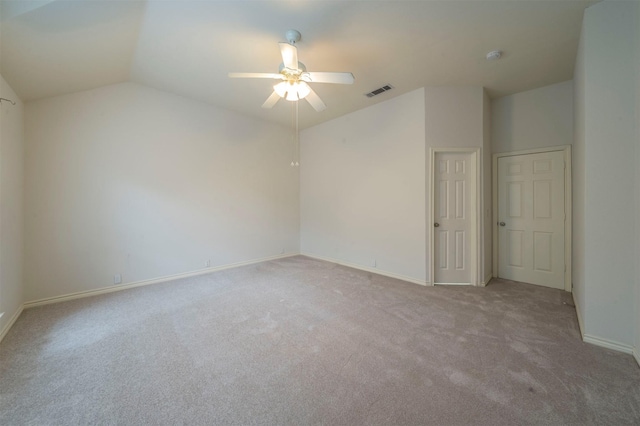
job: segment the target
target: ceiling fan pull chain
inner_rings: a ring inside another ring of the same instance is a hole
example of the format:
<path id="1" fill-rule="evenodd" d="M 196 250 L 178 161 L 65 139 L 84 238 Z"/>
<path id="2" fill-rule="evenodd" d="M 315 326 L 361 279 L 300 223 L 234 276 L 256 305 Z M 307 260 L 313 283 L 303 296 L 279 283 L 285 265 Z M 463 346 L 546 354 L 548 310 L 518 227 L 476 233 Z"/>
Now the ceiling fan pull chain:
<path id="1" fill-rule="evenodd" d="M 296 133 L 297 133 L 295 128 L 296 114 L 295 107 L 292 103 L 291 116 L 291 121 L 293 133 L 292 135 L 293 149 L 292 156 L 291 167 L 295 167 L 296 159 L 296 147 L 295 149 L 296 141 Z"/>
<path id="2" fill-rule="evenodd" d="M 297 168 L 299 165 L 299 101 L 295 101 L 295 136 L 296 134 L 295 141 L 295 156 L 296 160 L 295 165 Z"/>

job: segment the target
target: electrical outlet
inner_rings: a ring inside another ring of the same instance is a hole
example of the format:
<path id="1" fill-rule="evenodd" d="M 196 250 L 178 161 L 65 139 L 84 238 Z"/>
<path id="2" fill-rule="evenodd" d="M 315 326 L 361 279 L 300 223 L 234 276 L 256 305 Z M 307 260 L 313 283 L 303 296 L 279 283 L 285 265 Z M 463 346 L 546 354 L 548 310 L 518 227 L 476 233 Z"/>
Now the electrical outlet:
<path id="1" fill-rule="evenodd" d="M 122 282 L 122 278 L 120 274 L 116 274 L 115 276 L 114 274 L 113 280 L 114 284 L 120 284 Z"/>
<path id="2" fill-rule="evenodd" d="M 211 267 L 211 260 L 207 260 L 205 263 L 205 267 Z"/>
<path id="3" fill-rule="evenodd" d="M 1 312 L 0 315 L 0 319 L 4 314 L 4 312 Z"/>
<path id="4" fill-rule="evenodd" d="M 372 263 L 373 268 L 374 267 L 377 267 L 377 261 L 375 258 Z"/>

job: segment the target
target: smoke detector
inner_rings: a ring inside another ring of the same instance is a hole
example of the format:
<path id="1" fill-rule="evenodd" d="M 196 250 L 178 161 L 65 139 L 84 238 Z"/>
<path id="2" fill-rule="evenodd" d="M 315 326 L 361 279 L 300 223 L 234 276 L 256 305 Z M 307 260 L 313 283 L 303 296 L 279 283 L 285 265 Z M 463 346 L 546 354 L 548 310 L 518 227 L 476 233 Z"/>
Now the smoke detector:
<path id="1" fill-rule="evenodd" d="M 486 54 L 486 59 L 489 60 L 497 60 L 501 58 L 502 52 L 498 50 L 494 50 Z"/>

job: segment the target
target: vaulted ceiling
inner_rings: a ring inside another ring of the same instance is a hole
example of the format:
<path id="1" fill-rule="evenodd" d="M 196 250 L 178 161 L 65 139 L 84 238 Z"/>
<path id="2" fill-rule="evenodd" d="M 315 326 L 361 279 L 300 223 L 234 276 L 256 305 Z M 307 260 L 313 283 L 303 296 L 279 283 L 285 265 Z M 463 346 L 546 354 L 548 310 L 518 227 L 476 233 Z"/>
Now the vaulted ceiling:
<path id="1" fill-rule="evenodd" d="M 357 79 L 353 85 L 312 84 L 314 89 L 327 105 L 326 111 L 316 112 L 305 101 L 300 104 L 300 124 L 302 129 L 424 86 L 484 86 L 493 98 L 543 86 L 572 78 L 584 8 L 596 2 L 579 0 L 437 1 L 334 1 L 312 0 L 262 1 L 154 0 L 138 1 L 64 0 L 2 0 L 0 28 L 0 72 L 22 99 L 27 101 L 94 88 L 119 82 L 132 81 L 269 121 L 290 124 L 291 104 L 282 100 L 270 111 L 260 107 L 273 90 L 274 81 L 228 79 L 228 72 L 277 72 L 281 60 L 278 42 L 285 41 L 286 29 L 297 29 L 303 34 L 298 46 L 299 59 L 310 71 L 351 71 Z M 373 98 L 367 98 L 364 94 L 389 83 L 395 89 Z M 486 61 L 485 53 L 496 49 L 504 52 L 502 60 Z"/>

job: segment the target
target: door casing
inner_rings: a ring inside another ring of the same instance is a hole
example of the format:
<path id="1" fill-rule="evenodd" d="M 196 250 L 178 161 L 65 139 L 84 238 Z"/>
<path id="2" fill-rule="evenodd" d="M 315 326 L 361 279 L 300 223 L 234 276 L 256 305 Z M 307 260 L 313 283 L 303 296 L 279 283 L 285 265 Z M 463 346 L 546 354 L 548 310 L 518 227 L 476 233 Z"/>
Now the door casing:
<path id="1" fill-rule="evenodd" d="M 492 176 L 493 226 L 492 224 L 493 232 L 492 244 L 493 250 L 493 277 L 498 277 L 498 213 L 498 159 L 502 157 L 560 151 L 564 153 L 564 161 L 565 165 L 564 174 L 565 196 L 565 220 L 564 224 L 565 244 L 564 250 L 565 254 L 564 291 L 572 292 L 572 239 L 572 195 L 571 190 L 572 186 L 571 179 L 571 145 L 558 146 L 537 149 L 506 152 L 493 154 L 492 169 Z"/>
<path id="2" fill-rule="evenodd" d="M 482 282 L 480 267 L 482 263 L 482 241 L 480 237 L 482 204 L 481 177 L 481 148 L 477 147 L 463 147 L 459 148 L 445 147 L 431 147 L 429 150 L 429 159 L 430 171 L 428 176 L 430 181 L 428 187 L 429 189 L 427 215 L 428 245 L 430 249 L 430 255 L 427 261 L 429 269 L 428 285 L 434 285 L 435 261 L 435 234 L 434 230 L 435 206 L 435 171 L 436 173 L 435 161 L 436 153 L 466 153 L 471 154 L 471 159 L 475 164 L 475 174 L 471 176 L 471 187 L 474 192 L 471 198 L 476 200 L 471 209 L 471 225 L 470 234 L 471 238 L 470 245 L 471 250 L 470 273 L 470 285 L 477 286 Z"/>

